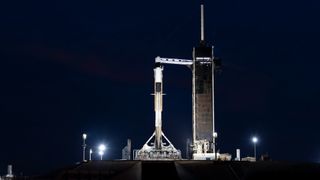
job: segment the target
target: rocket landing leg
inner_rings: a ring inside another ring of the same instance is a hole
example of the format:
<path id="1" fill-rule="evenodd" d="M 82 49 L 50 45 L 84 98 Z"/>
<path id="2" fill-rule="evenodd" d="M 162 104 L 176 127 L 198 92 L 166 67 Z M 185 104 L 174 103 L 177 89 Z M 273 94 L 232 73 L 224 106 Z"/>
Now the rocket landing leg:
<path id="1" fill-rule="evenodd" d="M 134 159 L 137 160 L 177 160 L 181 159 L 181 154 L 180 150 L 177 150 L 164 134 L 165 133 L 161 133 L 161 138 L 162 136 L 165 141 L 161 141 L 161 147 L 160 149 L 156 148 L 155 143 L 154 144 L 152 140 L 155 138 L 155 131 L 152 135 L 140 150 L 137 150 L 134 155 Z"/>

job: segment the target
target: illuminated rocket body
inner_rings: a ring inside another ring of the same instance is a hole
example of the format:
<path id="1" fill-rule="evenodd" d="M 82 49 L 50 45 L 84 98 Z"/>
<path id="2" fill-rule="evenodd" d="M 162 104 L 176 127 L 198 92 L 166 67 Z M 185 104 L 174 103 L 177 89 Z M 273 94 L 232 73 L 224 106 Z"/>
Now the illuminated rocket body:
<path id="1" fill-rule="evenodd" d="M 162 105 L 163 99 L 163 82 L 162 84 L 163 77 L 163 73 L 162 75 L 163 68 L 161 65 L 157 65 L 154 69 L 154 101 L 155 121 L 155 148 L 157 149 L 161 149 L 162 143 L 162 138 L 161 140 L 162 134 L 162 111 L 163 103 Z"/>
<path id="2" fill-rule="evenodd" d="M 162 121 L 163 99 L 163 67 L 160 62 L 156 64 L 155 68 L 153 69 L 154 73 L 154 100 L 155 122 L 155 130 L 152 135 L 143 146 L 140 150 L 134 151 L 134 159 L 139 160 L 175 160 L 181 159 L 181 151 L 176 149 L 173 145 L 165 135 L 162 130 Z"/>

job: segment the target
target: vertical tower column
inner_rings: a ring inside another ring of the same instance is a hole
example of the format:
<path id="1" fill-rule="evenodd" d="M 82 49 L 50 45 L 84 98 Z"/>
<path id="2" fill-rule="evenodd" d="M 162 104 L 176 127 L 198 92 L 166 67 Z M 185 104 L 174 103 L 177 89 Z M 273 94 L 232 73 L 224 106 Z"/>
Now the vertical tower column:
<path id="1" fill-rule="evenodd" d="M 213 138 L 214 134 L 214 65 L 213 60 L 212 49 L 203 45 L 199 45 L 201 46 L 194 48 L 193 69 L 192 67 L 193 79 L 192 87 L 193 91 L 193 147 L 194 153 L 197 154 L 214 153 L 214 142 Z"/>
<path id="2" fill-rule="evenodd" d="M 215 130 L 215 71 L 216 65 L 215 67 L 214 52 L 214 48 L 212 45 L 212 51 L 211 53 L 212 57 L 212 61 L 211 65 L 212 67 L 211 72 L 212 70 L 211 78 L 212 90 L 211 94 L 212 100 L 212 107 L 211 105 L 212 113 L 212 151 L 215 155 L 215 159 L 217 159 L 216 148 L 216 144 L 217 132 Z"/>
<path id="3" fill-rule="evenodd" d="M 214 128 L 214 71 L 215 67 L 213 53 L 213 47 L 207 47 L 204 37 L 204 7 L 205 6 L 201 5 L 201 34 L 200 45 L 193 49 L 192 80 L 192 93 L 193 115 L 193 159 L 216 159 L 215 152 L 215 142 L 216 134 Z"/>

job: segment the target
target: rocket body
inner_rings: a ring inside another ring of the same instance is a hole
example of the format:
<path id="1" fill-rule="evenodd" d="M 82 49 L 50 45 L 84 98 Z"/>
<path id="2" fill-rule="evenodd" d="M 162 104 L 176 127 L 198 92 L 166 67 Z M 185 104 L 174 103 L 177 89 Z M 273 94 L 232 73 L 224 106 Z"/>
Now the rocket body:
<path id="1" fill-rule="evenodd" d="M 154 101 L 155 121 L 155 145 L 156 149 L 161 149 L 162 143 L 162 138 L 161 140 L 162 134 L 162 117 L 163 97 L 163 73 L 162 75 L 163 67 L 160 65 L 159 65 L 154 68 Z"/>
<path id="2" fill-rule="evenodd" d="M 152 95 L 154 95 L 154 101 L 155 123 L 155 130 L 152 135 L 143 146 L 142 149 L 136 151 L 135 155 L 135 159 L 140 160 L 177 160 L 181 159 L 181 151 L 176 149 L 173 145 L 165 135 L 162 130 L 162 120 L 163 98 L 163 67 L 161 63 L 156 63 L 154 69 L 154 91 Z"/>

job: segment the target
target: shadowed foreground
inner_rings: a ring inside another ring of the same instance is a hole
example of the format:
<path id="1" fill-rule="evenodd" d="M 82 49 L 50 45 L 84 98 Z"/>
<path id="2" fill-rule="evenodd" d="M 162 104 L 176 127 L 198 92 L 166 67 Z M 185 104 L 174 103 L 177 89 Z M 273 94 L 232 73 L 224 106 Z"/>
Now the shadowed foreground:
<path id="1" fill-rule="evenodd" d="M 268 161 L 254 162 L 244 162 L 226 161 L 222 162 L 212 161 L 194 161 L 185 160 L 181 161 L 93 161 L 79 164 L 66 168 L 58 170 L 42 176 L 33 176 L 26 179 L 63 179 L 67 180 L 88 179 L 105 179 L 120 180 L 133 179 L 131 180 L 172 179 L 190 180 L 197 179 L 234 180 L 267 179 L 301 179 L 305 180 L 310 179 L 320 179 L 320 164 L 312 163 L 296 163 Z"/>

